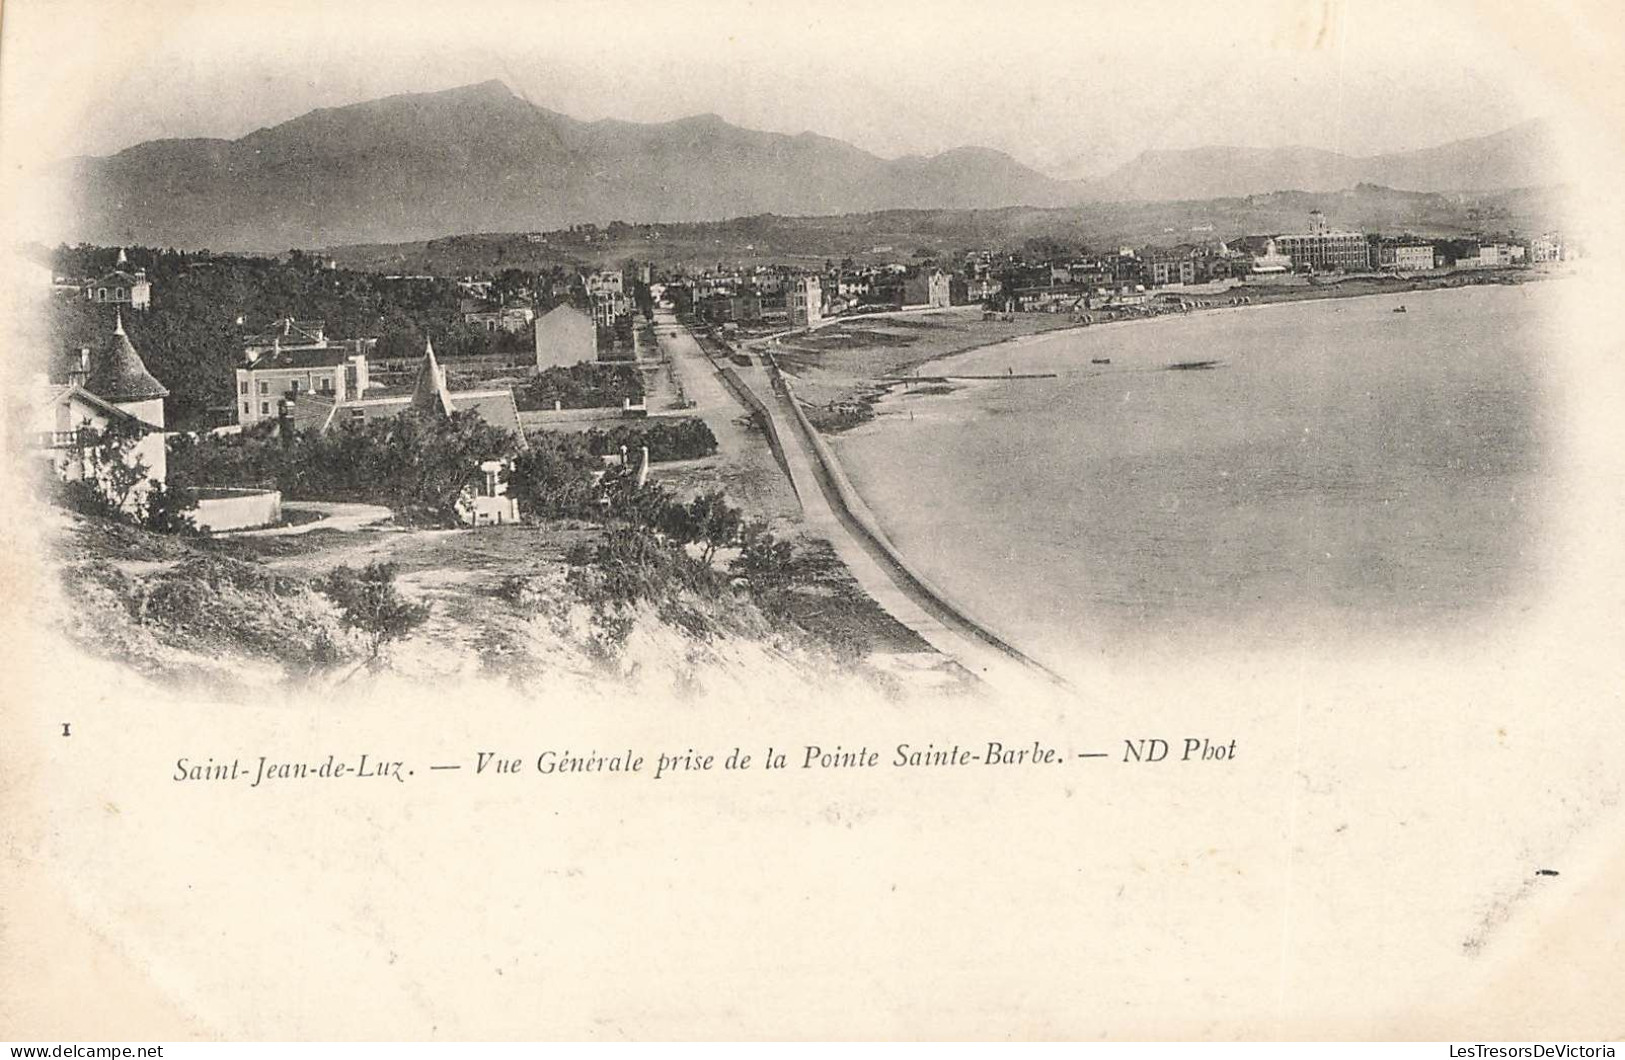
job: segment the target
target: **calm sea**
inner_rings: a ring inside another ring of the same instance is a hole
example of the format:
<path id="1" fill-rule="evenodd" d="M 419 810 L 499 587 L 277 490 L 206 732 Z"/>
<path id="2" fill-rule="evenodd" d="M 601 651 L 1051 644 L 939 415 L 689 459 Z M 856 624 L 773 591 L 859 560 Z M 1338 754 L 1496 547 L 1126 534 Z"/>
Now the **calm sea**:
<path id="1" fill-rule="evenodd" d="M 1075 655 L 1335 642 L 1351 636 L 1414 637 L 1446 633 L 1512 604 L 1533 582 L 1543 453 L 1542 361 L 1556 283 L 1535 283 L 1247 308 L 1100 327 L 989 347 L 931 364 L 926 373 L 1056 372 L 1059 378 L 965 383 L 950 394 L 898 391 L 880 403 L 876 421 L 833 440 L 850 477 L 901 550 L 942 588 L 1019 645 L 1059 666 Z M 1201 359 L 1220 361 L 1213 370 L 1171 371 L 1168 364 Z"/>

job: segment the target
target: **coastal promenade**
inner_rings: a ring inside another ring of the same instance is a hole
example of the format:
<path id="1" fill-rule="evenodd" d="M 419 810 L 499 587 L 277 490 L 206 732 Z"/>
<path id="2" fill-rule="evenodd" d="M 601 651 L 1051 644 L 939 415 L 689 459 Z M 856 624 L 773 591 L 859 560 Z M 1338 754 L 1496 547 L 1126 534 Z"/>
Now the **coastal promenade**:
<path id="1" fill-rule="evenodd" d="M 770 370 L 753 357 L 751 366 L 726 365 L 735 385 L 745 389 L 739 400 L 764 412 L 776 455 L 795 489 L 808 531 L 829 541 L 865 592 L 896 619 L 991 688 L 1013 694 L 1044 688 L 1054 692 L 1056 679 L 983 628 L 912 571 L 874 526 L 866 526 L 842 496 L 842 486 L 833 480 L 806 423 L 793 406 L 794 396 L 782 386 L 775 386 Z M 674 368 L 682 374 L 685 389 L 705 407 L 711 403 L 699 395 L 727 394 L 721 366 L 707 356 L 689 331 L 668 314 L 657 314 L 657 328 L 669 342 Z"/>

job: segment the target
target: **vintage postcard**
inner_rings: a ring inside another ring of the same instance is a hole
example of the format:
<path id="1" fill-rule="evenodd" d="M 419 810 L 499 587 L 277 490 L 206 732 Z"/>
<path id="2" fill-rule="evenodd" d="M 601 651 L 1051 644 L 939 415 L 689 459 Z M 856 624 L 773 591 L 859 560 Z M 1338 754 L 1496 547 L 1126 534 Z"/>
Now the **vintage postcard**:
<path id="1" fill-rule="evenodd" d="M 5 466 L 0 1037 L 22 1041 L 706 1039 L 1039 1039 L 1597 1041 L 1625 1036 L 1625 827 L 1620 633 L 1625 617 L 1621 18 L 1606 3 L 1174 2 L 621 3 L 7 0 L 0 21 Z"/>

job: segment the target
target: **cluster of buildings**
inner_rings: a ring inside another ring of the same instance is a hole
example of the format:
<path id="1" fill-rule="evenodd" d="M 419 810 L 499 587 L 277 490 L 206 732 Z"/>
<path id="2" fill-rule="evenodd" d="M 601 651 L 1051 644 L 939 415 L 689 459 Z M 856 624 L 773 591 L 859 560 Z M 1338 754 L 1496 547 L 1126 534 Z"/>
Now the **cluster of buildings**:
<path id="1" fill-rule="evenodd" d="M 364 395 L 370 384 L 368 355 L 375 347 L 376 339 L 329 340 L 322 321 L 302 321 L 290 317 L 276 320 L 265 331 L 248 335 L 243 339 L 243 357 L 235 372 L 236 396 L 235 423 L 249 425 L 279 416 L 279 402 L 285 399 L 342 403 Z"/>
<path id="2" fill-rule="evenodd" d="M 327 336 L 323 322 L 284 318 L 274 322 L 269 331 L 245 337 L 243 355 L 234 372 L 237 395 L 235 422 L 244 426 L 291 417 L 297 430 L 327 430 L 337 425 L 397 414 L 411 404 L 413 395 L 375 383 L 369 356 L 377 346 L 374 339 L 333 340 Z M 519 433 L 519 419 L 511 388 L 454 392 L 442 408 L 472 409 L 493 425 Z M 431 343 L 417 363 L 413 394 L 445 382 Z M 559 347 L 567 344 L 548 343 L 548 354 L 575 356 L 569 363 L 593 359 L 590 330 L 582 344 L 579 340 L 567 355 Z M 538 320 L 538 336 L 544 322 L 586 318 L 578 311 L 563 305 Z M 544 366 L 539 341 L 538 368 Z"/>
<path id="3" fill-rule="evenodd" d="M 435 417 L 467 412 L 525 442 L 518 407 L 512 388 L 452 390 L 431 343 L 419 357 L 393 367 L 377 360 L 377 339 L 331 337 L 323 321 L 287 316 L 240 335 L 240 358 L 233 368 L 231 405 L 218 407 L 234 429 L 272 422 L 286 432 L 322 432 L 414 412 Z M 105 473 L 90 439 L 107 427 L 124 427 L 135 440 L 122 458 L 125 466 L 143 465 L 145 482 L 129 502 L 133 514 L 144 490 L 167 479 L 165 400 L 169 392 L 149 371 L 124 328 L 125 316 L 117 314 L 112 336 L 100 346 L 78 350 L 53 373 L 41 377 L 29 395 L 26 416 L 20 418 L 27 446 L 65 480 Z M 619 344 L 632 336 L 636 299 L 620 269 L 583 273 L 567 285 L 566 301 L 539 315 L 529 303 L 529 290 L 518 292 L 490 280 L 467 278 L 457 283 L 462 323 L 512 335 L 533 335 L 535 370 L 614 358 Z M 59 295 L 140 312 L 150 309 L 152 286 L 144 270 L 133 267 L 122 249 L 112 270 L 91 279 L 49 277 Z M 501 464 L 480 465 L 457 509 L 471 526 L 519 519 L 517 503 L 506 495 Z M 249 505 L 256 513 L 269 511 L 262 495 L 280 512 L 280 495 L 271 490 L 245 488 L 207 490 L 214 508 Z M 276 514 L 253 523 L 211 518 L 212 529 L 229 529 L 275 521 Z M 398 372 L 415 371 L 410 387 L 400 386 Z M 647 281 L 650 267 L 634 275 Z"/>
<path id="4" fill-rule="evenodd" d="M 467 410 L 525 443 L 513 392 L 508 389 L 452 391 L 431 345 L 427 345 L 413 387 L 405 393 L 370 393 L 365 340 L 329 343 L 319 322 L 283 319 L 268 332 L 246 337 L 243 364 L 236 370 L 242 424 L 274 419 L 286 430 L 328 431 L 339 425 L 393 417 L 407 411 L 438 418 Z M 32 385 L 23 422 L 25 449 L 58 479 L 110 481 L 111 467 L 100 462 L 93 439 L 115 427 L 131 441 L 117 459 L 127 468 L 143 467 L 143 479 L 122 500 L 127 509 L 137 513 L 147 491 L 167 480 L 167 439 L 164 402 L 170 391 L 151 373 L 117 316 L 112 334 L 99 345 L 76 349 Z M 199 526 L 219 531 L 273 522 L 280 516 L 281 496 L 275 490 L 246 488 L 206 490 L 193 515 Z M 480 465 L 456 505 L 463 522 L 474 526 L 518 521 L 518 501 L 506 495 L 502 463 L 488 461 Z"/>
<path id="5" fill-rule="evenodd" d="M 285 417 L 291 407 L 297 429 L 326 429 L 338 423 L 364 420 L 399 411 L 406 396 L 384 382 L 407 372 L 421 372 L 434 357 L 431 349 L 423 358 L 376 364 L 376 339 L 333 339 L 322 322 L 286 317 L 243 339 L 242 359 L 235 369 L 235 405 L 231 419 L 242 426 Z M 533 336 L 535 371 L 635 356 L 634 327 L 635 301 L 623 270 L 600 270 L 579 274 L 565 300 L 540 314 L 522 297 L 503 304 L 493 281 L 468 277 L 457 281 L 462 323 L 508 334 Z M 494 425 L 518 432 L 518 421 L 511 390 L 454 392 L 450 399 L 458 408 L 472 408 Z"/>
<path id="6" fill-rule="evenodd" d="M 676 305 L 713 324 L 804 326 L 828 317 L 857 312 L 983 304 L 996 311 L 1076 311 L 1144 304 L 1156 288 L 1251 282 L 1309 274 L 1417 273 L 1448 269 L 1496 268 L 1561 261 L 1569 255 L 1561 237 L 1551 233 L 1527 240 L 1510 236 L 1432 240 L 1335 228 L 1320 211 L 1312 211 L 1302 231 L 1185 242 L 1172 246 L 1119 247 L 1106 253 L 1033 261 L 1019 255 L 975 250 L 947 269 L 936 263 L 827 266 L 819 272 L 772 265 L 750 269 L 718 267 L 693 274 L 678 273 L 665 288 Z M 1192 231 L 1207 234 L 1214 226 L 1202 225 Z"/>
<path id="7" fill-rule="evenodd" d="M 582 282 L 593 322 L 598 330 L 600 347 L 612 349 L 618 345 L 630 345 L 633 340 L 633 317 L 635 306 L 629 295 L 623 270 L 605 269 L 582 274 Z"/>
<path id="8" fill-rule="evenodd" d="M 751 270 L 715 268 L 694 275 L 680 274 L 665 285 L 664 294 L 689 307 L 699 317 L 715 324 L 782 324 L 792 327 L 813 326 L 827 317 L 858 311 L 915 308 L 936 308 L 973 303 L 981 299 L 965 279 L 933 265 L 881 265 L 814 272 L 782 267 L 764 267 Z"/>
<path id="9" fill-rule="evenodd" d="M 1416 273 L 1444 269 L 1496 268 L 1563 260 L 1568 254 L 1559 236 L 1548 234 L 1528 241 L 1507 237 L 1444 240 L 1398 237 L 1333 228 L 1319 211 L 1313 211 L 1304 231 L 1182 243 L 1174 246 L 1119 247 L 1110 252 L 1037 262 L 983 250 L 969 252 L 951 271 L 934 263 L 829 267 L 817 272 L 780 266 L 730 269 L 724 266 L 672 277 L 664 292 L 676 305 L 715 325 L 809 326 L 824 318 L 858 312 L 984 304 L 998 311 L 1076 311 L 1144 304 L 1155 288 L 1270 281 L 1274 277 L 1305 274 Z"/>
<path id="10" fill-rule="evenodd" d="M 517 297 L 505 297 L 492 280 L 465 277 L 457 281 L 460 317 L 463 324 L 490 332 L 511 335 L 548 332 L 550 327 L 539 327 L 540 320 L 558 309 L 538 313 L 533 299 L 539 295 L 545 302 L 573 303 L 595 329 L 598 351 L 610 355 L 633 347 L 635 300 L 624 270 L 605 269 L 580 273 L 572 283 L 558 284 L 535 291 L 528 287 L 517 292 Z M 592 360 L 594 353 L 566 362 L 551 357 L 552 363 L 572 363 L 581 359 Z M 649 266 L 643 265 L 639 275 L 647 283 Z"/>
<path id="11" fill-rule="evenodd" d="M 1568 253 L 1560 237 L 1549 232 L 1531 240 L 1504 236 L 1430 240 L 1408 235 L 1396 236 L 1331 228 L 1321 211 L 1310 212 L 1308 228 L 1302 232 L 1246 237 L 1232 242 L 1227 249 L 1238 249 L 1252 258 L 1245 271 L 1248 275 L 1293 272 L 1423 272 L 1441 269 L 1493 268 L 1564 260 Z"/>

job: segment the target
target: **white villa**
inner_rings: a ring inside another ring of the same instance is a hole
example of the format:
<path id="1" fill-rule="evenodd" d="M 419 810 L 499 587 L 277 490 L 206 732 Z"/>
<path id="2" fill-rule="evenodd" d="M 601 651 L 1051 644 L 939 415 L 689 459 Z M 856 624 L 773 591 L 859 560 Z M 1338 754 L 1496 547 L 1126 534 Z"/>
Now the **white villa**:
<path id="1" fill-rule="evenodd" d="M 149 480 L 162 484 L 166 477 L 164 399 L 169 391 L 150 374 L 126 333 L 120 318 L 110 339 L 100 350 L 82 348 L 63 381 L 38 383 L 30 397 L 26 427 L 31 450 L 64 480 L 78 480 L 94 473 L 84 448 L 85 433 L 122 425 L 141 437 L 125 459 L 144 462 Z M 135 504 L 145 489 L 140 486 L 126 503 Z"/>

